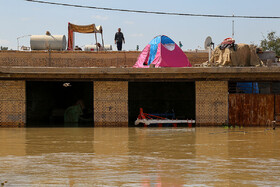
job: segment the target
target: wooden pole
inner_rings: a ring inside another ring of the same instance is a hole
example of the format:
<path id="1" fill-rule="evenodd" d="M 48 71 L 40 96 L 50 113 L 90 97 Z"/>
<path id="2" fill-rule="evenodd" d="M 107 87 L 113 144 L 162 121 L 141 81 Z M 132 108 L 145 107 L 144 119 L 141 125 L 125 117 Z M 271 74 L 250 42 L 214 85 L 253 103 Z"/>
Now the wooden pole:
<path id="1" fill-rule="evenodd" d="M 103 49 L 105 49 L 103 36 L 103 32 L 101 32 L 102 42 Z"/>

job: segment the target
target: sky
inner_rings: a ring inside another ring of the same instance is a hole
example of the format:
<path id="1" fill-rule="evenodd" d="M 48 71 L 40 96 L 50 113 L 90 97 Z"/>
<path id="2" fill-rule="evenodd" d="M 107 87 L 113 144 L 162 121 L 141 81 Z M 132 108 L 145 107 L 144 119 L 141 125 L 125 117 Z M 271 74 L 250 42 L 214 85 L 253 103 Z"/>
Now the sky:
<path id="1" fill-rule="evenodd" d="M 136 46 L 139 45 L 141 51 L 156 35 L 167 35 L 178 44 L 179 40 L 183 45 L 182 50 L 187 50 L 204 49 L 204 42 L 207 36 L 211 36 L 213 41 L 216 45 L 220 44 L 224 39 L 232 36 L 232 18 L 218 18 L 196 17 L 144 14 L 100 10 L 58 6 L 28 2 L 23 0 L 0 0 L 0 10 L 1 14 L 0 23 L 0 45 L 12 49 L 16 50 L 18 45 L 30 46 L 30 39 L 29 35 L 44 35 L 46 31 L 50 31 L 52 35 L 65 35 L 67 38 L 67 26 L 68 22 L 79 25 L 97 24 L 103 27 L 105 45 L 112 45 L 115 51 L 114 36 L 119 27 L 122 29 L 126 42 L 123 47 L 123 51 L 136 50 Z M 143 0 L 139 1 L 129 0 L 46 0 L 44 1 L 102 7 L 167 12 L 189 13 L 200 14 L 214 14 L 248 16 L 280 16 L 280 0 L 274 0 L 199 0 Z M 278 36 L 280 35 L 280 19 L 241 19 L 235 18 L 234 23 L 235 37 L 236 43 L 243 43 L 259 45 L 261 40 L 271 31 L 275 31 Z M 85 34 L 77 33 L 75 36 L 75 45 L 82 46 L 96 43 L 94 34 Z M 100 34 L 97 39 L 101 41 Z"/>

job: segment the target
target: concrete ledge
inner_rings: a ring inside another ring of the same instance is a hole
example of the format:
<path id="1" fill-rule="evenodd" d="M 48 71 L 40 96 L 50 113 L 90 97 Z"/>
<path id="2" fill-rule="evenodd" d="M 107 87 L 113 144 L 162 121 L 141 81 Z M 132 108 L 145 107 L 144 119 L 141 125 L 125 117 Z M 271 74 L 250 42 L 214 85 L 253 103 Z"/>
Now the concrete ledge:
<path id="1" fill-rule="evenodd" d="M 204 68 L 200 67 L 184 68 L 120 68 L 108 67 L 104 68 L 86 67 L 70 67 L 66 68 L 52 67 L 8 67 L 0 66 L 0 78 L 3 79 L 64 79 L 77 79 L 81 80 L 86 79 L 97 80 L 101 79 L 118 80 L 135 80 L 133 81 L 142 80 L 152 80 L 156 79 L 161 80 L 175 79 L 194 80 L 247 80 L 254 81 L 252 80 L 267 81 L 267 80 L 274 81 L 280 81 L 280 67 L 210 67 Z"/>
<path id="2" fill-rule="evenodd" d="M 280 67 L 197 67 L 175 68 L 170 67 L 168 68 L 127 68 L 105 67 L 63 67 L 65 68 L 57 67 L 20 67 L 0 66 L 0 73 L 31 73 L 36 74 L 41 73 L 50 74 L 54 73 L 71 74 L 82 74 L 93 73 L 98 74 L 111 73 L 115 74 L 132 73 L 132 74 L 141 73 L 147 74 L 152 73 L 269 73 L 267 72 L 274 73 L 280 73 Z"/>

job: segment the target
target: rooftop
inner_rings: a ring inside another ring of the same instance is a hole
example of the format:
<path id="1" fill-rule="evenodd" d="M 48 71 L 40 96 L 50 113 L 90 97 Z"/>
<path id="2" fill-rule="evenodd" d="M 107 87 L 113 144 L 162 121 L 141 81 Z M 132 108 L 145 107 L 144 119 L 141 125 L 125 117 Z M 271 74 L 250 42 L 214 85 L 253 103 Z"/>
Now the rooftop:
<path id="1" fill-rule="evenodd" d="M 14 79 L 35 80 L 70 80 L 124 80 L 137 81 L 146 80 L 144 81 L 155 80 L 163 81 L 172 80 L 182 80 L 186 81 L 201 80 L 235 80 L 244 81 L 248 80 L 253 81 L 280 81 L 280 67 L 206 67 L 178 68 L 147 68 L 143 69 L 139 68 L 132 68 L 140 52 L 136 51 L 131 51 L 117 52 L 113 51 L 107 52 L 64 51 L 0 51 L 0 78 L 14 80 Z M 207 53 L 186 52 L 186 54 L 193 65 L 207 61 L 208 57 Z"/>

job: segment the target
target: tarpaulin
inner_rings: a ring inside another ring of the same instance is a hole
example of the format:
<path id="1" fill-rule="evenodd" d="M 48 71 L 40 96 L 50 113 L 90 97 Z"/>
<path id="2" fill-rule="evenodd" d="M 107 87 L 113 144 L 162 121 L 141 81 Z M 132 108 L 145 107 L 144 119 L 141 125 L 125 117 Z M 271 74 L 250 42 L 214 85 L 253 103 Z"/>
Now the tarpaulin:
<path id="1" fill-rule="evenodd" d="M 83 33 L 101 33 L 102 35 L 103 29 L 102 31 L 102 26 L 97 26 L 96 28 L 95 24 L 87 25 L 77 25 L 69 23 L 68 24 L 68 50 L 73 50 L 73 44 L 74 38 L 73 34 L 74 32 Z"/>
<path id="2" fill-rule="evenodd" d="M 100 26 L 96 27 L 95 24 L 87 25 L 77 25 L 69 23 L 68 28 L 68 29 L 74 31 L 72 32 L 87 33 L 102 33 L 102 27 Z"/>

